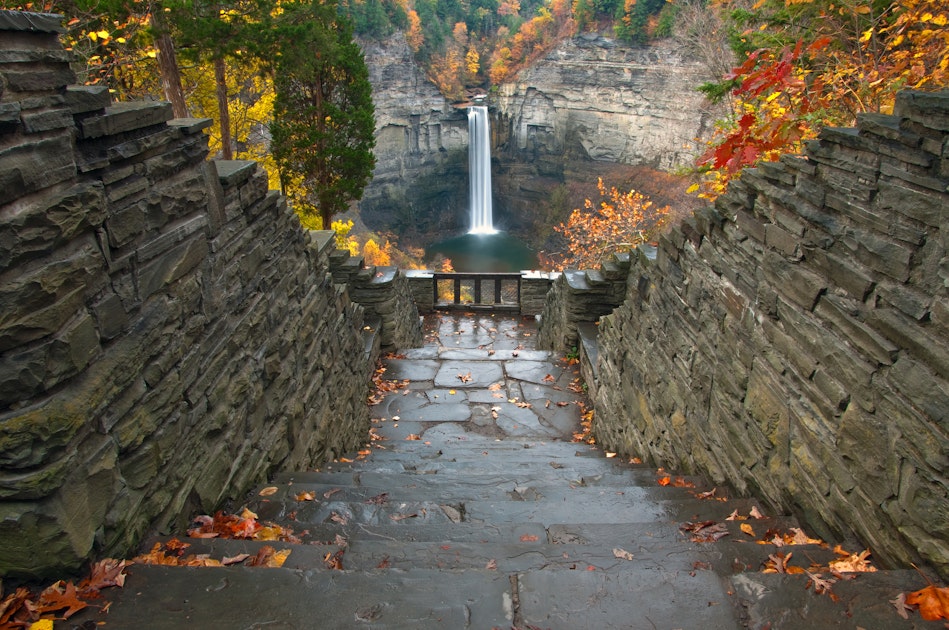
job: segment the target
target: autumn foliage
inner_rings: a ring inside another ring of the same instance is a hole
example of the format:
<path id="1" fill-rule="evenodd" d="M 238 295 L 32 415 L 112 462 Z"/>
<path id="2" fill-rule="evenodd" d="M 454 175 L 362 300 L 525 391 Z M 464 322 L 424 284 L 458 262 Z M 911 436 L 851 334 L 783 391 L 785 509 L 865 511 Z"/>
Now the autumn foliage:
<path id="1" fill-rule="evenodd" d="M 734 29 L 732 42 L 741 63 L 716 84 L 702 86 L 708 95 L 728 102 L 731 114 L 719 123 L 706 151 L 697 162 L 708 175 L 701 189 L 701 196 L 714 199 L 742 169 L 763 161 L 776 161 L 781 154 L 801 152 L 803 141 L 815 137 L 823 125 L 851 126 L 860 112 L 891 113 L 897 91 L 904 89 L 940 89 L 949 83 L 949 10 L 942 0 L 908 0 L 885 3 L 857 1 L 838 3 L 825 0 L 759 0 L 750 12 L 729 0 L 719 0 L 709 6 L 730 16 Z"/>
<path id="2" fill-rule="evenodd" d="M 582 209 L 574 209 L 566 224 L 561 224 L 554 229 L 565 237 L 567 253 L 565 258 L 559 266 L 564 267 L 593 268 L 603 261 L 610 253 L 626 250 L 655 238 L 666 223 L 670 212 L 669 206 L 658 208 L 644 195 L 634 190 L 621 191 L 615 187 L 607 188 L 601 177 L 598 181 L 598 189 L 602 199 L 598 205 L 587 198 Z"/>

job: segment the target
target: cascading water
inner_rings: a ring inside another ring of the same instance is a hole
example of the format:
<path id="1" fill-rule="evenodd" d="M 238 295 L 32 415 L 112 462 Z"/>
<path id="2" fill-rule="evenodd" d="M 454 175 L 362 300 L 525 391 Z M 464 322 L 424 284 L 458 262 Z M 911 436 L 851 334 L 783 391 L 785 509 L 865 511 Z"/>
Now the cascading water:
<path id="1" fill-rule="evenodd" d="M 471 226 L 469 234 L 494 234 L 498 231 L 493 227 L 492 193 L 490 162 L 490 132 L 487 106 L 476 105 L 468 107 L 469 147 L 469 195 Z"/>

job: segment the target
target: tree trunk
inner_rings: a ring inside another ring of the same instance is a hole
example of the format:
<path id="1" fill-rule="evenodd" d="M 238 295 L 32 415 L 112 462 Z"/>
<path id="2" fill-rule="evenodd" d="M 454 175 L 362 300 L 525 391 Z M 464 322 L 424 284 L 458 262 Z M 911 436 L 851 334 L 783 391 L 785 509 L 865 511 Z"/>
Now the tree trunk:
<path id="1" fill-rule="evenodd" d="M 172 105 L 174 116 L 178 118 L 185 118 L 189 117 L 183 90 L 173 42 L 166 28 L 160 7 L 155 7 L 151 14 L 151 25 L 155 32 L 155 43 L 158 50 L 157 58 L 165 97 Z"/>
<path id="2" fill-rule="evenodd" d="M 224 160 L 233 160 L 232 140 L 230 127 L 231 121 L 230 121 L 227 92 L 225 61 L 222 56 L 214 59 L 214 66 L 217 100 L 219 112 L 220 128 L 222 151 L 222 156 Z"/>

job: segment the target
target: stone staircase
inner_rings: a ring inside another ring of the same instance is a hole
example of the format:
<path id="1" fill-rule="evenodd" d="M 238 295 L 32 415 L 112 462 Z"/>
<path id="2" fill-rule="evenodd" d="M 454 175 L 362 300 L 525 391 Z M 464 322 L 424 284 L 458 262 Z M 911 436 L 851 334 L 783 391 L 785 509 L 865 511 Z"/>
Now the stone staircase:
<path id="1" fill-rule="evenodd" d="M 87 610 L 73 618 L 80 625 L 104 621 L 104 628 L 553 628 L 561 629 L 644 628 L 937 628 L 914 612 L 903 620 L 888 600 L 926 585 L 916 572 L 879 571 L 836 582 L 829 593 L 815 594 L 806 574 L 761 574 L 770 556 L 784 552 L 789 566 L 806 568 L 838 557 L 828 546 L 814 543 L 780 547 L 755 542 L 798 525 L 786 516 L 726 520 L 733 512 L 745 516 L 762 507 L 755 500 L 730 498 L 727 489 L 708 487 L 701 478 L 680 477 L 607 455 L 586 443 L 569 441 L 580 425 L 584 401 L 577 383 L 577 369 L 531 347 L 536 335 L 532 320 L 503 319 L 485 315 L 433 316 L 426 318 L 427 345 L 387 359 L 386 378 L 405 386 L 390 390 L 374 408 L 372 452 L 326 466 L 320 471 L 282 472 L 248 498 L 246 505 L 261 523 L 275 523 L 292 530 L 299 542 L 179 537 L 190 545 L 186 552 L 220 559 L 245 554 L 256 557 L 264 547 L 291 551 L 281 568 L 132 565 L 124 588 L 106 591 L 110 604 L 107 614 Z"/>

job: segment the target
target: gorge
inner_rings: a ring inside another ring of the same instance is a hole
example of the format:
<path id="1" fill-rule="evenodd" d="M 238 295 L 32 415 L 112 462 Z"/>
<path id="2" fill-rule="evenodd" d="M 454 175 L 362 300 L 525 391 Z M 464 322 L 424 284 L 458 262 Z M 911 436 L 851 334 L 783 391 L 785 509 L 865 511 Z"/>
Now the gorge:
<path id="1" fill-rule="evenodd" d="M 505 84 L 488 98 L 492 124 L 491 139 L 495 223 L 533 245 L 573 208 L 557 207 L 550 197 L 569 182 L 594 182 L 601 169 L 616 164 L 670 170 L 686 166 L 693 155 L 692 140 L 705 134 L 714 116 L 695 87 L 709 78 L 707 71 L 670 40 L 644 46 L 627 46 L 601 36 L 584 35 L 565 41 L 513 81 Z M 399 235 L 405 242 L 421 246 L 460 233 L 467 225 L 467 120 L 465 111 L 446 101 L 415 63 L 402 34 L 394 35 L 383 43 L 368 42 L 363 45 L 373 87 L 377 121 L 375 174 L 358 207 L 369 229 Z"/>

